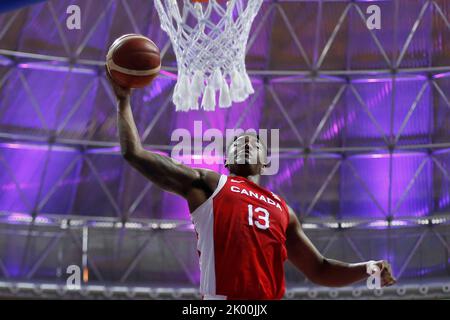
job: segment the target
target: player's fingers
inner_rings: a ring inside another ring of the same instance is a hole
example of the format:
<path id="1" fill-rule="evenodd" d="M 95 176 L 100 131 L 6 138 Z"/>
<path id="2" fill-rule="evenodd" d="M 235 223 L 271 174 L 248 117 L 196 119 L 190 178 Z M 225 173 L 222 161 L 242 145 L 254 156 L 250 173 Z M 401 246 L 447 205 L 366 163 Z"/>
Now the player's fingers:
<path id="1" fill-rule="evenodd" d="M 396 281 L 394 279 L 390 278 L 382 278 L 381 282 L 383 287 L 388 287 L 394 285 Z"/>
<path id="2" fill-rule="evenodd" d="M 393 280 L 395 279 L 391 274 L 387 273 L 383 275 L 382 274 L 382 278 L 388 280 Z"/>
<path id="3" fill-rule="evenodd" d="M 104 69 L 105 67 L 105 73 L 108 80 L 112 83 L 113 83 L 113 81 L 111 77 L 110 73 L 106 64 L 105 63 Z"/>
<path id="4" fill-rule="evenodd" d="M 391 272 L 387 269 L 383 269 L 385 270 L 381 271 L 381 276 L 384 277 L 389 278 L 393 278 L 393 276 Z"/>
<path id="5" fill-rule="evenodd" d="M 387 285 L 389 286 L 393 285 L 397 282 L 395 278 L 391 278 L 387 281 Z"/>
<path id="6" fill-rule="evenodd" d="M 377 266 L 379 267 L 381 273 L 383 273 L 383 272 L 386 268 L 387 264 L 388 265 L 387 261 L 383 260 L 381 260 L 377 262 Z"/>
<path id="7" fill-rule="evenodd" d="M 386 272 L 383 276 L 382 274 L 382 282 L 383 282 L 385 286 L 390 286 L 396 283 L 396 279 L 390 273 Z"/>
<path id="8" fill-rule="evenodd" d="M 104 66 L 107 79 L 108 79 L 111 84 L 116 95 L 126 95 L 131 94 L 132 90 L 133 89 L 129 88 L 123 87 L 116 83 L 112 77 L 110 73 L 106 64 Z"/>
<path id="9" fill-rule="evenodd" d="M 387 261 L 383 261 L 381 269 L 381 275 L 390 275 L 388 276 L 393 277 L 393 274 L 391 266 Z"/>
<path id="10" fill-rule="evenodd" d="M 391 265 L 388 262 L 385 267 L 385 273 L 391 278 L 395 280 L 395 277 L 394 277 Z"/>
<path id="11" fill-rule="evenodd" d="M 391 265 L 387 262 L 386 261 L 384 265 L 387 270 L 389 270 L 390 273 L 392 270 Z"/>

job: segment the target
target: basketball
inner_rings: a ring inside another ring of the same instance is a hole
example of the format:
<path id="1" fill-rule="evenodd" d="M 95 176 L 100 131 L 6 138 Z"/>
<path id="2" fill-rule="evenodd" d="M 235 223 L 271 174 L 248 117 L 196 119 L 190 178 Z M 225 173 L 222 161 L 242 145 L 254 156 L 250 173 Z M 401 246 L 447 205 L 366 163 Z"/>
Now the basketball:
<path id="1" fill-rule="evenodd" d="M 128 34 L 116 39 L 109 49 L 106 63 L 109 74 L 118 85 L 128 88 L 141 88 L 150 84 L 160 71 L 161 65 L 160 51 L 157 45 L 151 40 L 144 36 L 136 34 Z"/>

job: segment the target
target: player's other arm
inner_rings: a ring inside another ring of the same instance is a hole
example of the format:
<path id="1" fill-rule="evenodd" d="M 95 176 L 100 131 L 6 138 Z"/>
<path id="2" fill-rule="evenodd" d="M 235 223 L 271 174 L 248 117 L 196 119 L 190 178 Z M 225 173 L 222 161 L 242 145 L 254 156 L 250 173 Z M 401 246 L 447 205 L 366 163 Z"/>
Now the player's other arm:
<path id="1" fill-rule="evenodd" d="M 287 239 L 286 243 L 289 259 L 311 282 L 321 285 L 331 287 L 339 287 L 346 286 L 361 280 L 365 279 L 369 276 L 366 269 L 368 267 L 366 262 L 351 264 L 326 258 L 320 253 L 305 234 L 294 212 L 290 208 L 290 220 L 287 232 Z M 389 264 L 385 261 L 377 261 L 376 264 L 380 267 L 381 273 L 381 286 L 390 286 L 396 281 L 392 275 Z"/>
<path id="2" fill-rule="evenodd" d="M 118 103 L 117 113 L 119 136 L 120 140 L 121 152 L 126 161 L 155 184 L 165 190 L 182 196 L 188 200 L 191 211 L 200 205 L 214 189 L 218 182 L 219 174 L 210 170 L 198 169 L 194 169 L 177 162 L 170 158 L 144 149 L 142 146 L 139 134 L 134 119 L 130 102 L 131 90 L 119 87 L 109 78 Z"/>

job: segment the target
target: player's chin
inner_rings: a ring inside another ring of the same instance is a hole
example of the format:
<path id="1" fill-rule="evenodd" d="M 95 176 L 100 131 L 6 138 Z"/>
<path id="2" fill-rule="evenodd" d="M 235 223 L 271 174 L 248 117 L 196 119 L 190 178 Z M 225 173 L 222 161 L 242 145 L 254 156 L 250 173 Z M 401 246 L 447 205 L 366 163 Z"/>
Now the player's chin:
<path id="1" fill-rule="evenodd" d="M 237 164 L 232 167 L 234 168 L 232 168 L 235 174 L 243 176 L 251 176 L 260 174 L 260 166 L 257 164 L 252 164 L 246 161 L 246 163 L 242 164 Z"/>

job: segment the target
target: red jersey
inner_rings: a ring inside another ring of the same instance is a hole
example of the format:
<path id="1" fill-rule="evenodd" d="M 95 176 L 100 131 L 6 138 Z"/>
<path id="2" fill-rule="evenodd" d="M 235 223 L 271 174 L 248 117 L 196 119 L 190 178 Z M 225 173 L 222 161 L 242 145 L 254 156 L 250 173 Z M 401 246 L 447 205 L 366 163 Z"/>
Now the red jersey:
<path id="1" fill-rule="evenodd" d="M 211 197 L 191 214 L 192 219 L 198 238 L 197 247 L 200 257 L 200 291 L 205 299 L 282 299 L 285 290 L 284 269 L 284 263 L 287 257 L 287 251 L 285 246 L 286 236 L 286 231 L 289 221 L 289 213 L 286 203 L 278 196 L 245 178 L 222 175 L 216 189 Z"/>

